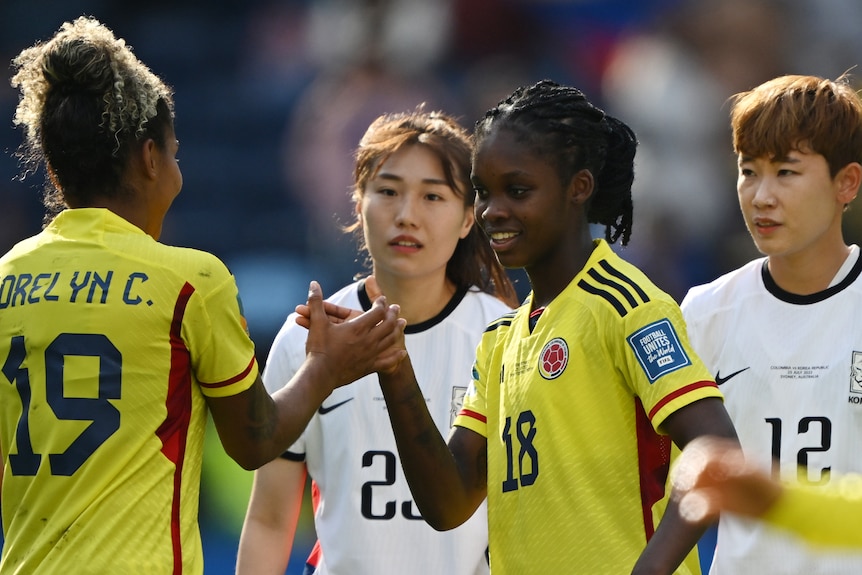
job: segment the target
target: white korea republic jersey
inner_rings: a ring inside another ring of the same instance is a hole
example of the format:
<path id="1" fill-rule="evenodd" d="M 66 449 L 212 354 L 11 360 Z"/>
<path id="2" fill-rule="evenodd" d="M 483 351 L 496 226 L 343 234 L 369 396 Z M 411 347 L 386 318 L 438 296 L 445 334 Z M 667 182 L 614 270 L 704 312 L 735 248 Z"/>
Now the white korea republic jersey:
<path id="1" fill-rule="evenodd" d="M 747 457 L 780 476 L 781 480 L 815 486 L 830 483 L 833 474 L 862 473 L 862 262 L 851 257 L 837 277 L 845 277 L 825 291 L 807 296 L 793 295 L 778 288 L 767 271 L 763 257 L 706 285 L 692 288 L 682 303 L 692 345 L 715 376 Z M 827 575 L 862 573 L 862 552 L 825 553 L 821 547 L 814 555 L 801 541 L 758 522 L 729 515 L 720 520 L 716 552 L 711 573 L 719 575 Z"/>
<path id="2" fill-rule="evenodd" d="M 311 557 L 310 564 L 318 560 L 316 575 L 406 574 L 415 575 L 487 575 L 487 511 L 484 502 L 468 522 L 451 531 L 437 532 L 422 520 L 405 479 L 377 376 L 373 374 L 346 386 L 337 388 L 318 409 L 300 439 L 285 454 L 286 459 L 305 460 L 309 474 L 319 491 L 314 500 L 315 526 L 323 558 Z M 493 296 L 477 291 L 456 294 L 448 306 L 435 319 L 405 328 L 406 344 L 417 379 L 431 414 L 443 436 L 447 437 L 470 380 L 476 347 L 487 325 L 511 309 Z M 280 388 L 297 371 L 305 356 L 306 330 L 295 324 L 295 316 L 290 315 L 275 340 L 262 378 L 271 393 Z M 371 307 L 362 282 L 348 285 L 327 300 L 356 310 Z"/>

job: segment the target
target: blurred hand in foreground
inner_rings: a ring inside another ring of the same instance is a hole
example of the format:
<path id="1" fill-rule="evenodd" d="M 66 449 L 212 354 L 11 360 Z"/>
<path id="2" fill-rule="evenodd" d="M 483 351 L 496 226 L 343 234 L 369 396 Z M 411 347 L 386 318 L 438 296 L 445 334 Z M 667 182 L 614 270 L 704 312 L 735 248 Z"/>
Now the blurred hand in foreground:
<path id="1" fill-rule="evenodd" d="M 680 514 L 688 521 L 695 523 L 715 521 L 721 512 L 730 512 L 756 518 L 768 511 L 781 495 L 783 487 L 766 472 L 745 460 L 744 454 L 737 443 L 718 437 L 701 437 L 690 442 L 677 460 L 671 475 L 673 485 L 680 497 Z"/>

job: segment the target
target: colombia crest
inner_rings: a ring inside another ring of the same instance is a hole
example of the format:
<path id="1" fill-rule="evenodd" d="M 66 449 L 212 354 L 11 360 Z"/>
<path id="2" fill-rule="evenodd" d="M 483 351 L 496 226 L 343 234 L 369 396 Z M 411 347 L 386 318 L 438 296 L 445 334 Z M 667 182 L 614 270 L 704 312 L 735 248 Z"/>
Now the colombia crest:
<path id="1" fill-rule="evenodd" d="M 545 344 L 539 356 L 538 365 L 539 371 L 543 378 L 548 379 L 554 379 L 561 375 L 567 366 L 569 353 L 567 344 L 563 338 L 554 338 Z"/>

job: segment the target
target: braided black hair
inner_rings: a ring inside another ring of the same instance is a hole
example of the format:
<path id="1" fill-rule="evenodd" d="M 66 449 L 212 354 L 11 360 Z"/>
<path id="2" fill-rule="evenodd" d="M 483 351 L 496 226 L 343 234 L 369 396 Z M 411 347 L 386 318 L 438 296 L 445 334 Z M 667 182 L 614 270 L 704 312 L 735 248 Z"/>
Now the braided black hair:
<path id="1" fill-rule="evenodd" d="M 503 127 L 516 133 L 538 155 L 549 158 L 565 185 L 579 170 L 588 169 L 594 174 L 595 187 L 587 209 L 588 222 L 604 225 L 607 242 L 614 243 L 619 239 L 624 246 L 630 239 L 633 219 L 632 184 L 634 177 L 634 160 L 637 144 L 636 136 L 629 126 L 593 105 L 580 90 L 545 80 L 528 87 L 520 87 L 476 123 L 474 134 L 477 146 L 493 130 Z"/>

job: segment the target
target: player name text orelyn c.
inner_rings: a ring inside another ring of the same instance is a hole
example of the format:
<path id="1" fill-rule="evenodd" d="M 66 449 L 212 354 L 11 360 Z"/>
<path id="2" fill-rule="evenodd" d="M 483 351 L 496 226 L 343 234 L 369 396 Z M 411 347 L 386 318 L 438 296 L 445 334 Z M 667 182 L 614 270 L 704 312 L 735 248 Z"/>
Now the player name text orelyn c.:
<path id="1" fill-rule="evenodd" d="M 110 270 L 106 272 L 88 271 L 61 272 L 23 273 L 4 276 L 0 282 L 0 309 L 19 306 L 58 301 L 107 304 L 109 292 L 114 278 L 114 272 Z M 142 272 L 133 272 L 125 279 L 122 297 L 123 304 L 137 305 L 145 302 L 134 290 L 149 278 Z M 153 303 L 147 300 L 148 306 Z"/>

